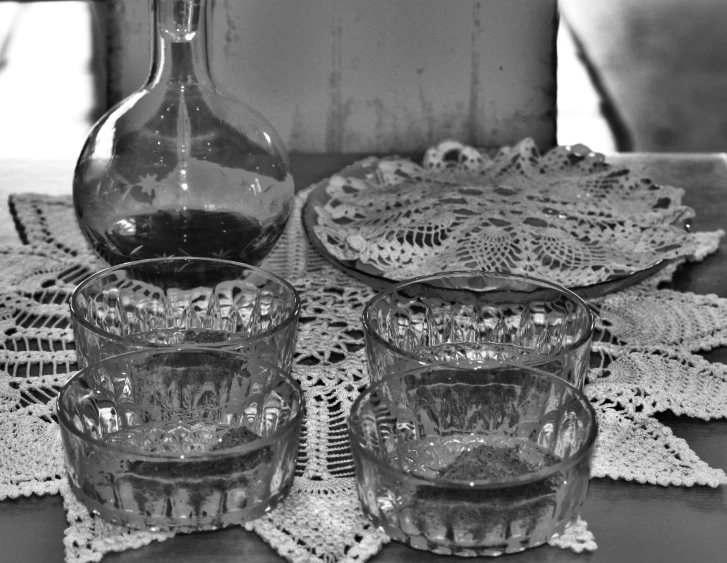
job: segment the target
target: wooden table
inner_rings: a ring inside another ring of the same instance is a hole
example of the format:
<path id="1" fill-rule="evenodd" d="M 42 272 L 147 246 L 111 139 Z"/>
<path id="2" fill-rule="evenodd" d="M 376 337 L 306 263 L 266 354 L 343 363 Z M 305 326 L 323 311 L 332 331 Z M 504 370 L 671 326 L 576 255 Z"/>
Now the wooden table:
<path id="1" fill-rule="evenodd" d="M 546 546 L 503 558 L 509 562 L 606 562 L 635 563 L 696 561 L 703 563 L 727 561 L 727 487 L 661 487 L 595 478 L 592 483 L 582 513 L 600 548 L 592 554 L 578 554 Z M 697 209 L 694 230 L 710 230 L 727 227 L 727 154 L 626 154 L 609 156 L 609 161 L 630 166 L 658 181 L 687 189 L 684 203 Z M 66 524 L 60 496 L 0 501 L 0 561 L 7 563 L 62 562 L 64 558 L 62 539 Z M 104 563 L 147 561 L 203 562 L 281 561 L 277 554 L 255 534 L 236 528 L 214 532 L 181 536 L 137 550 L 105 556 Z M 17 239 L 7 209 L 7 195 L 16 192 L 70 193 L 73 162 L 0 160 L 0 244 Z M 659 419 L 669 425 L 677 436 L 684 438 L 701 458 L 711 466 L 727 470 L 727 419 L 709 422 L 663 414 Z M 687 265 L 674 277 L 673 289 L 727 296 L 727 241 L 723 241 L 719 252 L 700 263 Z M 357 159 L 357 155 L 295 155 L 292 160 L 298 188 L 304 187 L 332 173 Z M 370 562 L 399 561 L 407 562 L 462 561 L 457 558 L 436 556 L 391 543 Z M 710 360 L 727 363 L 727 350 L 719 349 L 704 355 Z"/>

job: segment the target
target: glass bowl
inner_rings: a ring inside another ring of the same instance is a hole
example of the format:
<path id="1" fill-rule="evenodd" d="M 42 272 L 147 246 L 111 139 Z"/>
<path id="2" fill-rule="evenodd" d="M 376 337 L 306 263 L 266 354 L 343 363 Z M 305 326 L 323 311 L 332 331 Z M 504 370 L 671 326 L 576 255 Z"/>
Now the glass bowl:
<path id="1" fill-rule="evenodd" d="M 589 355 L 594 326 L 594 316 L 588 304 L 576 294 L 561 286 L 547 281 L 506 273 L 491 273 L 475 271 L 458 271 L 441 273 L 412 279 L 393 285 L 373 297 L 365 306 L 362 317 L 370 379 L 376 381 L 392 372 L 429 364 L 447 362 L 493 360 L 535 366 L 562 377 L 582 389 L 589 362 Z"/>
<path id="2" fill-rule="evenodd" d="M 355 468 L 358 495 L 365 515 L 393 539 L 418 549 L 465 556 L 496 555 L 515 552 L 544 543 L 555 534 L 562 533 L 567 523 L 576 516 L 587 494 L 592 453 L 597 433 L 596 414 L 582 391 L 554 375 L 528 366 L 491 363 L 443 364 L 421 367 L 386 377 L 365 390 L 353 403 L 347 424 Z"/>
<path id="3" fill-rule="evenodd" d="M 252 359 L 271 360 L 286 372 L 291 369 L 301 303 L 299 294 L 291 284 L 275 274 L 247 264 L 216 259 L 177 257 L 132 262 L 105 269 L 89 277 L 77 286 L 70 298 L 70 311 L 79 365 L 84 367 L 108 357 L 133 350 L 186 345 L 235 350 Z"/>
<path id="4" fill-rule="evenodd" d="M 302 391 L 290 376 L 275 366 L 249 362 L 245 357 L 232 351 L 203 348 L 169 348 L 131 352 L 114 356 L 82 369 L 63 386 L 56 404 L 70 487 L 86 508 L 113 523 L 141 529 L 181 532 L 215 529 L 252 520 L 273 508 L 287 496 L 293 480 L 304 409 Z"/>

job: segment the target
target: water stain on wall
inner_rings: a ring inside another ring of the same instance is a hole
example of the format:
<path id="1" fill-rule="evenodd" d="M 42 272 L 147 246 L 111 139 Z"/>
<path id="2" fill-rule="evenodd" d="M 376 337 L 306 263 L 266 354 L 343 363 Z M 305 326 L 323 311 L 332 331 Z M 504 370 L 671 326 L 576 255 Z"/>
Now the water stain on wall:
<path id="1" fill-rule="evenodd" d="M 272 123 L 290 151 L 405 153 L 418 151 L 448 136 L 474 144 L 489 147 L 516 142 L 528 135 L 544 150 L 555 144 L 555 120 L 557 0 L 501 0 L 444 2 L 440 0 L 307 0 L 303 2 L 272 0 L 244 2 L 225 0 L 216 6 L 211 50 L 213 73 L 222 88 L 259 111 Z M 139 87 L 149 68 L 148 0 L 107 0 L 118 16 L 110 19 L 109 77 L 112 87 L 111 103 Z"/>

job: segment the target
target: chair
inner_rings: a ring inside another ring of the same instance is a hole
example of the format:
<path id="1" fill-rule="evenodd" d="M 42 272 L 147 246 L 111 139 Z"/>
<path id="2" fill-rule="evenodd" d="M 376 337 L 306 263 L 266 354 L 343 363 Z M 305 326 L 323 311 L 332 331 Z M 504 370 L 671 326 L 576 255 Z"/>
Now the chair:
<path id="1" fill-rule="evenodd" d="M 724 151 L 727 144 L 727 1 L 718 0 L 561 0 L 561 14 L 581 45 L 582 52 L 599 86 L 613 126 L 619 133 L 621 150 L 669 152 L 688 151 Z"/>

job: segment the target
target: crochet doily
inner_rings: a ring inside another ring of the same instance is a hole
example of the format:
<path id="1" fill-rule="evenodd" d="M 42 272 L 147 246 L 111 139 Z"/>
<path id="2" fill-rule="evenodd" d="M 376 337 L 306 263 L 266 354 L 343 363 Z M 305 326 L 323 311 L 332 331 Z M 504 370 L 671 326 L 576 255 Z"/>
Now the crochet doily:
<path id="1" fill-rule="evenodd" d="M 70 523 L 64 540 L 67 562 L 99 561 L 105 553 L 140 547 L 154 541 L 173 540 L 169 534 L 134 531 L 107 523 L 89 514 L 67 487 L 58 428 L 53 416 L 54 400 L 61 385 L 77 369 L 66 300 L 80 279 L 103 266 L 88 249 L 75 224 L 71 198 L 26 195 L 13 197 L 11 203 L 26 245 L 0 247 L 0 429 L 0 499 L 61 493 Z M 593 475 L 660 485 L 727 484 L 724 471 L 709 467 L 652 414 L 666 410 L 707 420 L 727 416 L 727 366 L 709 363 L 692 353 L 727 344 L 727 299 L 657 290 L 657 278 L 593 302 L 600 329 L 586 391 L 599 415 L 600 431 L 593 463 Z M 389 537 L 371 526 L 360 511 L 353 478 L 353 464 L 348 450 L 345 419 L 353 400 L 368 382 L 360 326 L 360 311 L 374 290 L 333 268 L 307 245 L 299 217 L 309 190 L 298 195 L 294 215 L 283 238 L 264 266 L 283 275 L 299 289 L 304 299 L 294 371 L 305 392 L 308 415 L 296 479 L 290 497 L 273 512 L 247 525 L 290 561 L 363 561 L 379 551 Z M 580 519 L 549 544 L 581 552 L 596 549 L 594 538 Z M 701 238 L 693 256 L 701 258 L 716 250 L 719 232 Z M 672 274 L 671 267 L 661 273 L 662 278 Z"/>
<path id="2" fill-rule="evenodd" d="M 426 151 L 422 166 L 402 158 L 366 159 L 319 184 L 320 197 L 312 197 L 313 214 L 306 214 L 308 230 L 334 259 L 394 281 L 447 270 L 505 271 L 547 279 L 569 287 L 589 286 L 630 276 L 669 261 L 694 255 L 699 241 L 683 227 L 693 216 L 693 210 L 681 204 L 683 189 L 658 185 L 642 176 L 607 164 L 602 156 L 582 147 L 557 147 L 542 156 L 532 140 L 527 139 L 512 147 L 504 147 L 491 156 L 455 141 L 445 141 Z"/>

